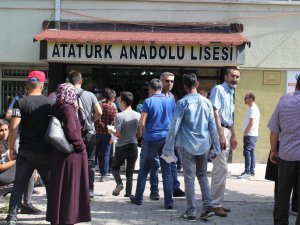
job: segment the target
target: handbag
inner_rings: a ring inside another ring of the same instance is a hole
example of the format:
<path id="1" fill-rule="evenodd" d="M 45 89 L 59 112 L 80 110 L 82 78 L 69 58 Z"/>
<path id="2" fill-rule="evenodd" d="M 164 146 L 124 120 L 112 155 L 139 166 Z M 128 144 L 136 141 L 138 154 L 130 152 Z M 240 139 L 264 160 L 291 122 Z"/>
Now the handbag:
<path id="1" fill-rule="evenodd" d="M 61 122 L 54 116 L 52 115 L 50 119 L 48 127 L 44 137 L 44 140 L 50 144 L 56 149 L 62 153 L 67 154 L 67 155 L 74 152 L 74 148 L 73 147 L 68 141 L 65 136 L 62 126 Z"/>

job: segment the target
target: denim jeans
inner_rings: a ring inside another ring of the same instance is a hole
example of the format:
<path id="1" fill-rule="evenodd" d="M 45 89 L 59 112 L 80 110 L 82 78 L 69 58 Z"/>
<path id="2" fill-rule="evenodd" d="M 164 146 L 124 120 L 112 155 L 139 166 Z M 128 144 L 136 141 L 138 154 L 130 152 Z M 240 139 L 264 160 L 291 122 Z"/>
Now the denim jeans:
<path id="1" fill-rule="evenodd" d="M 48 192 L 49 182 L 50 160 L 50 152 L 37 152 L 23 151 L 19 151 L 16 162 L 16 172 L 14 185 L 10 199 L 9 206 L 9 213 L 6 219 L 8 221 L 13 220 L 17 220 L 17 210 L 22 198 L 24 191 L 28 185 L 28 183 L 32 176 L 34 169 L 38 171 L 44 184 L 45 184 L 46 192 Z"/>
<path id="2" fill-rule="evenodd" d="M 110 157 L 111 145 L 109 142 L 111 138 L 111 135 L 109 134 L 96 134 L 96 148 L 99 153 L 98 157 L 100 162 L 101 160 L 102 162 L 102 164 L 100 168 L 100 172 L 101 176 L 105 176 L 108 175 L 109 171 L 109 161 Z"/>
<path id="3" fill-rule="evenodd" d="M 243 152 L 245 159 L 245 173 L 250 174 L 254 174 L 255 170 L 255 144 L 257 140 L 257 137 L 255 136 L 244 136 L 243 141 L 244 145 L 243 146 L 244 151 Z"/>
<path id="4" fill-rule="evenodd" d="M 144 192 L 148 174 L 150 170 L 153 163 L 155 163 L 155 159 L 156 155 L 161 156 L 162 152 L 165 142 L 165 138 L 155 141 L 144 141 L 141 153 L 140 162 L 140 167 L 138 175 L 137 183 L 136 187 L 135 198 L 138 203 L 142 203 L 143 197 Z M 173 201 L 172 197 L 173 191 L 173 185 L 171 171 L 171 164 L 168 164 L 166 161 L 159 157 L 160 164 L 161 168 L 163 181 L 164 201 L 165 206 L 173 206 Z"/>
<path id="5" fill-rule="evenodd" d="M 150 193 L 157 193 L 159 192 L 158 183 L 159 183 L 158 172 L 160 165 L 158 153 L 155 157 L 155 160 L 152 165 L 150 171 Z"/>
<path id="6" fill-rule="evenodd" d="M 186 211 L 188 215 L 196 216 L 196 208 L 195 187 L 194 182 L 196 176 L 200 186 L 202 198 L 202 207 L 204 211 L 210 206 L 211 202 L 211 193 L 207 176 L 207 153 L 200 155 L 193 155 L 189 153 L 183 149 L 181 149 L 182 161 L 183 171 L 185 186 L 185 192 L 187 205 L 187 209 Z"/>
<path id="7" fill-rule="evenodd" d="M 129 196 L 131 195 L 132 189 L 133 175 L 136 161 L 138 153 L 137 144 L 135 143 L 130 143 L 125 145 L 117 147 L 116 148 L 112 164 L 112 173 L 117 184 L 117 185 L 122 184 L 123 184 L 120 174 L 120 166 L 122 166 L 126 159 L 126 195 Z"/>
<path id="8" fill-rule="evenodd" d="M 158 172 L 160 165 L 159 160 L 159 156 L 155 157 L 155 163 L 151 166 L 150 173 L 150 192 L 153 193 L 157 193 L 159 192 L 158 183 L 159 183 Z M 180 183 L 178 180 L 177 171 L 177 167 L 175 162 L 173 163 L 171 163 L 171 171 L 173 183 L 173 192 L 174 192 L 180 188 Z"/>

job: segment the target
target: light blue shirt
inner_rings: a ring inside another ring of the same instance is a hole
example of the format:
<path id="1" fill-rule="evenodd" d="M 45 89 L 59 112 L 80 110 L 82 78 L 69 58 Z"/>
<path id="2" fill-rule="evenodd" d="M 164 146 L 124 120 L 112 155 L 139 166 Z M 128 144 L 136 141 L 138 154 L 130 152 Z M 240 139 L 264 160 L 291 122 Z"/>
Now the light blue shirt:
<path id="1" fill-rule="evenodd" d="M 214 149 L 217 155 L 221 153 L 221 152 L 217 130 L 214 117 L 212 105 L 209 100 L 197 93 L 193 94 L 192 93 L 186 95 L 180 100 L 178 102 L 174 113 L 169 132 L 167 137 L 166 142 L 164 149 L 164 155 L 174 155 L 174 146 L 181 147 L 186 151 L 194 155 L 201 155 L 205 153 L 210 149 L 211 143 L 213 143 Z"/>
<path id="2" fill-rule="evenodd" d="M 219 112 L 221 123 L 226 126 L 232 126 L 233 124 L 233 115 L 235 106 L 234 103 L 234 89 L 230 88 L 226 82 L 223 83 L 219 85 L 217 85 L 213 88 L 211 92 L 210 99 L 212 104 Z"/>

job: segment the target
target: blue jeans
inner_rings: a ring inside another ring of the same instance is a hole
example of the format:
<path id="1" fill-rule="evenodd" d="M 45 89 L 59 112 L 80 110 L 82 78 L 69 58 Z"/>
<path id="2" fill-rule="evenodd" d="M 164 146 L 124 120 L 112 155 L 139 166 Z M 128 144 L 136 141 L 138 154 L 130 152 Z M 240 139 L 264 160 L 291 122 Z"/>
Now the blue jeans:
<path id="1" fill-rule="evenodd" d="M 183 171 L 185 186 L 185 192 L 187 204 L 187 209 L 186 211 L 188 215 L 196 216 L 196 208 L 195 187 L 194 182 L 196 175 L 200 186 L 202 197 L 202 205 L 204 211 L 210 206 L 211 202 L 211 193 L 207 176 L 207 153 L 200 155 L 193 155 L 189 153 L 183 149 L 181 149 L 182 161 Z"/>
<path id="2" fill-rule="evenodd" d="M 255 136 L 244 136 L 243 140 L 244 144 L 243 149 L 244 149 L 243 153 L 245 158 L 245 173 L 250 174 L 254 174 L 255 170 L 255 144 L 257 140 L 257 137 Z"/>
<path id="3" fill-rule="evenodd" d="M 111 135 L 109 134 L 96 134 L 96 151 L 100 152 L 99 153 L 98 157 L 102 164 L 100 168 L 100 172 L 101 176 L 105 176 L 108 175 L 109 171 L 109 163 L 111 147 L 111 144 L 109 144 L 110 138 L 111 140 Z"/>
<path id="4" fill-rule="evenodd" d="M 150 170 L 152 166 L 156 159 L 155 160 L 156 155 L 161 156 L 162 152 L 165 142 L 165 138 L 155 141 L 144 141 L 141 153 L 140 162 L 140 167 L 138 175 L 137 183 L 136 187 L 135 198 L 138 203 L 142 203 L 147 177 Z M 172 197 L 173 191 L 173 185 L 171 171 L 171 164 L 169 164 L 161 158 L 159 157 L 160 164 L 162 173 L 163 183 L 164 196 L 165 206 L 173 206 L 173 201 Z"/>
<path id="5" fill-rule="evenodd" d="M 159 158 L 157 155 L 156 160 L 156 161 L 152 166 L 150 170 L 150 192 L 153 193 L 157 193 L 159 192 L 158 185 L 159 181 L 158 174 L 158 170 L 160 166 L 159 162 Z M 171 163 L 171 171 L 173 182 L 173 192 L 174 192 L 180 188 L 180 183 L 178 180 L 177 171 L 177 167 L 176 163 Z"/>

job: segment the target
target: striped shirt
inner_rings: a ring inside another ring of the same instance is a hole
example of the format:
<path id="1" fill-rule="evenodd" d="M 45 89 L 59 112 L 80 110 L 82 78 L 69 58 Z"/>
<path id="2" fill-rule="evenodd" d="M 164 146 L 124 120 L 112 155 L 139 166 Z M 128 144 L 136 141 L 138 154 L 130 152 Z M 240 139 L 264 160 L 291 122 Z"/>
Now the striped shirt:
<path id="1" fill-rule="evenodd" d="M 232 126 L 233 124 L 233 114 L 235 106 L 234 103 L 234 89 L 231 89 L 225 81 L 224 83 L 215 86 L 212 90 L 210 95 L 210 99 L 212 104 L 219 112 L 221 123 L 226 126 Z"/>
<path id="2" fill-rule="evenodd" d="M 291 161 L 300 161 L 300 122 L 299 118 L 300 106 L 300 91 L 296 91 L 292 94 L 287 94 L 281 97 L 274 111 L 268 124 L 270 131 L 274 133 L 279 134 L 280 143 L 279 150 L 279 158 L 284 160 Z"/>

